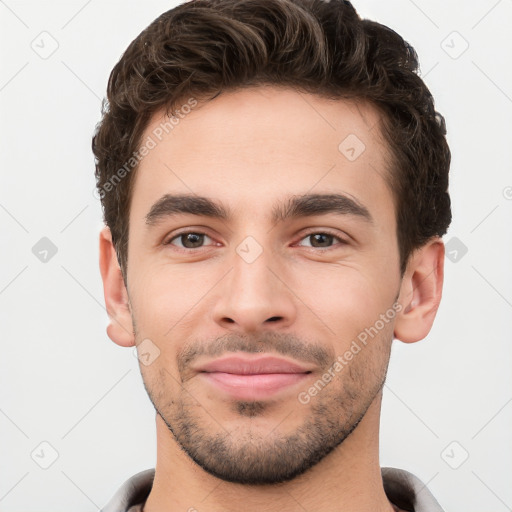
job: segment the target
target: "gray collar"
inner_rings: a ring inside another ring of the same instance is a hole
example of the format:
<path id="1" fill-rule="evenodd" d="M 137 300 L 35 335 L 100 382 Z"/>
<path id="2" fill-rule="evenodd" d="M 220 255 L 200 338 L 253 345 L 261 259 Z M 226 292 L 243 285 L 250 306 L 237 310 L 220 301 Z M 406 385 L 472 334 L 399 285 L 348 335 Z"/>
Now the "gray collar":
<path id="1" fill-rule="evenodd" d="M 385 467 L 381 469 L 385 492 L 389 500 L 402 510 L 410 512 L 444 512 L 439 504 L 422 481 L 410 472 L 395 468 Z M 155 469 L 148 469 L 138 473 L 125 481 L 105 507 L 102 508 L 102 512 L 126 512 L 133 506 L 143 504 L 150 493 L 155 473 Z"/>

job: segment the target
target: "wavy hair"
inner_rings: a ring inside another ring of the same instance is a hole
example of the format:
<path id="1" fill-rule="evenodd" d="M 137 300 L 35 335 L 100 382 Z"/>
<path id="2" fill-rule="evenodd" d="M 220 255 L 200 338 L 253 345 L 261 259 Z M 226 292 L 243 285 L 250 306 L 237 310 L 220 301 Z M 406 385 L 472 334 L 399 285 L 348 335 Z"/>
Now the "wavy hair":
<path id="1" fill-rule="evenodd" d="M 221 92 L 260 85 L 281 85 L 329 99 L 357 99 L 369 102 L 381 112 L 381 131 L 389 146 L 392 161 L 386 177 L 393 193 L 397 224 L 397 235 L 402 276 L 411 252 L 433 237 L 445 234 L 452 219 L 448 185 L 450 158 L 444 118 L 435 109 L 432 95 L 418 74 L 419 66 L 416 51 L 395 31 L 371 20 L 361 19 L 349 1 L 335 0 L 191 0 L 163 13 L 132 41 L 110 74 L 106 98 L 102 104 L 102 117 L 92 138 L 97 189 L 101 198 L 105 224 L 110 228 L 118 260 L 126 283 L 129 211 L 136 166 L 115 184 L 113 178 L 139 148 L 143 134 L 153 114 L 162 109 L 169 115 L 187 97 L 210 99 Z"/>

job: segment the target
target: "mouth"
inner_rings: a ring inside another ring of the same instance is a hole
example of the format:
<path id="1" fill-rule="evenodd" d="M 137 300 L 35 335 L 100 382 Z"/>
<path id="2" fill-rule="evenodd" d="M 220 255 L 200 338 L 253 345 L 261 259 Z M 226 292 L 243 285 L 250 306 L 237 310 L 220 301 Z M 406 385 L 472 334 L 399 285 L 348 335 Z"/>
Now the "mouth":
<path id="1" fill-rule="evenodd" d="M 234 399 L 243 400 L 261 400 L 286 391 L 290 391 L 292 387 L 308 378 L 314 368 L 310 365 L 305 365 L 298 362 L 273 356 L 254 357 L 230 356 L 215 360 L 205 364 L 198 368 L 198 375 L 210 386 Z"/>

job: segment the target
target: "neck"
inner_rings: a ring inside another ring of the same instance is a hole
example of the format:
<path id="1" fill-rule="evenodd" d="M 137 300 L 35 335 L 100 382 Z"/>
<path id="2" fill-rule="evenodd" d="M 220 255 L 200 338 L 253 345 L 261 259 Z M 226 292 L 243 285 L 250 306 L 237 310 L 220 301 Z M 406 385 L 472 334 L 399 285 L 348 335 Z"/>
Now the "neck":
<path id="1" fill-rule="evenodd" d="M 182 451 L 160 416 L 156 415 L 157 433 L 157 461 L 152 489 L 144 507 L 144 512 L 179 511 L 195 511 L 222 512 L 234 510 L 243 510 L 249 512 L 295 512 L 299 510 L 321 510 L 325 512 L 349 511 L 354 512 L 392 512 L 393 508 L 384 492 L 379 461 L 379 427 L 381 396 L 380 392 L 355 430 L 332 452 L 305 473 L 288 482 L 270 485 L 255 486 L 226 482 L 211 475 L 203 470 Z"/>

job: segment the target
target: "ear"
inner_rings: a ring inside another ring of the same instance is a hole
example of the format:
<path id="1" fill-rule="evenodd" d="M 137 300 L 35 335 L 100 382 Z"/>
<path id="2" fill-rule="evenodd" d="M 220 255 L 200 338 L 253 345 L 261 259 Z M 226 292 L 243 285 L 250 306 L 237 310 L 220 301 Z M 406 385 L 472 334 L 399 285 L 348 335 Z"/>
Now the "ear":
<path id="1" fill-rule="evenodd" d="M 424 339 L 428 334 L 432 326 L 441 300 L 444 275 L 444 260 L 445 248 L 441 238 L 435 237 L 412 253 L 402 280 L 398 301 L 403 307 L 396 317 L 394 332 L 394 337 L 406 343 L 412 343 Z"/>
<path id="2" fill-rule="evenodd" d="M 121 346 L 127 347 L 135 345 L 135 339 L 133 331 L 133 327 L 128 295 L 112 241 L 111 233 L 109 227 L 105 227 L 100 231 L 99 242 L 99 260 L 100 270 L 103 282 L 104 294 L 106 307 L 110 320 L 107 330 L 108 337 L 117 344 Z"/>

